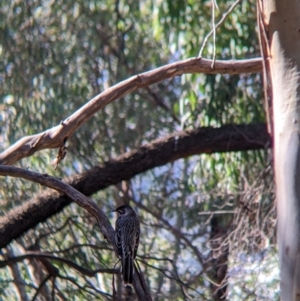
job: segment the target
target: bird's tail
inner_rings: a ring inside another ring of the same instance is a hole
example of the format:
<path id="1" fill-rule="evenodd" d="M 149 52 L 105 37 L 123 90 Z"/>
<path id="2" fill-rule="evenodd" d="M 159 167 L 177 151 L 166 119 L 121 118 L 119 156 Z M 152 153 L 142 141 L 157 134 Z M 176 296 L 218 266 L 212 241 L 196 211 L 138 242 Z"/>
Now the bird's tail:
<path id="1" fill-rule="evenodd" d="M 133 259 L 129 254 L 127 257 L 123 256 L 122 261 L 122 269 L 123 281 L 125 285 L 132 285 L 133 283 L 133 276 L 134 264 Z"/>

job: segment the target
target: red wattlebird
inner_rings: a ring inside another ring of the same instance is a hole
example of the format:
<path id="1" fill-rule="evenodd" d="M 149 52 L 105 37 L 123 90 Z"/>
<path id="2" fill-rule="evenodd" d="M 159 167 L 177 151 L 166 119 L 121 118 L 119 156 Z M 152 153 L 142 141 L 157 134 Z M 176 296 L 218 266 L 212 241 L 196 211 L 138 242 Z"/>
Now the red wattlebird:
<path id="1" fill-rule="evenodd" d="M 118 219 L 116 221 L 115 231 L 116 231 L 115 237 L 115 241 L 118 251 L 118 255 L 121 260 L 122 268 L 123 281 L 125 285 L 132 285 L 133 281 L 134 265 L 134 260 L 136 257 L 139 243 L 140 231 L 140 223 L 138 218 L 133 208 L 128 205 L 123 205 L 114 210 L 114 211 L 119 213 Z"/>

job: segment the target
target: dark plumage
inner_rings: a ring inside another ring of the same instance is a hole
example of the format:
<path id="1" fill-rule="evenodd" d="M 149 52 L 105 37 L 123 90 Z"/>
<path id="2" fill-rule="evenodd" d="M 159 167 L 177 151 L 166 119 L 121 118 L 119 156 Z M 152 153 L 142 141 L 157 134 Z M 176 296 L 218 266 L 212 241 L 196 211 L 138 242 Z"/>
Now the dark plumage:
<path id="1" fill-rule="evenodd" d="M 132 285 L 133 281 L 134 264 L 134 260 L 136 257 L 139 243 L 140 231 L 140 225 L 139 220 L 134 210 L 128 205 L 117 207 L 114 211 L 118 212 L 119 216 L 116 222 L 115 232 L 116 231 L 115 237 L 115 241 L 118 251 L 118 255 L 121 260 L 122 268 L 123 281 L 125 285 Z"/>

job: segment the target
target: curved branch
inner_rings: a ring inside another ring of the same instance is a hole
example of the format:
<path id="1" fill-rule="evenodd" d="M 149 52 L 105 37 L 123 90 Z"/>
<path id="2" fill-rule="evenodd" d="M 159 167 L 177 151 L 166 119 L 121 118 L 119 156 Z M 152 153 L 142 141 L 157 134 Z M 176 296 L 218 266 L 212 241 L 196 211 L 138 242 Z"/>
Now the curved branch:
<path id="1" fill-rule="evenodd" d="M 47 281 L 51 279 L 51 275 L 49 275 L 51 274 L 47 275 L 43 281 L 41 282 L 34 295 L 32 299 L 30 300 L 35 301 L 38 295 L 42 289 L 43 287 L 47 282 Z"/>
<path id="2" fill-rule="evenodd" d="M 99 294 L 106 297 L 105 301 L 106 300 L 113 300 L 111 295 L 100 290 L 95 288 L 96 287 L 91 288 L 96 292 L 92 292 L 89 287 L 88 287 L 85 285 L 80 285 L 77 280 L 70 276 L 66 276 L 60 275 L 58 277 L 61 281 L 63 278 L 63 280 L 71 282 L 74 286 L 92 295 L 93 295 L 96 300 L 99 299 Z M 58 287 L 54 287 L 57 289 L 58 291 Z M 65 300 L 67 299 L 62 299 Z"/>
<path id="3" fill-rule="evenodd" d="M 115 232 L 106 216 L 102 211 L 96 204 L 96 203 L 71 186 L 57 179 L 46 174 L 43 175 L 38 173 L 16 167 L 0 165 L 0 175 L 7 175 L 13 177 L 22 178 L 33 182 L 38 183 L 63 193 L 65 194 L 80 206 L 87 210 L 89 213 L 95 217 L 98 223 L 101 232 L 107 240 L 113 247 L 116 254 L 118 254 L 115 243 Z M 152 299 L 147 287 L 144 287 L 143 275 L 136 273 L 133 277 L 134 281 L 133 284 L 136 292 L 140 300 L 152 301 Z M 70 261 L 68 264 L 71 265 Z M 73 263 L 73 268 L 75 268 Z"/>
<path id="4" fill-rule="evenodd" d="M 202 265 L 205 270 L 205 259 L 204 257 L 199 250 L 198 247 L 194 246 L 190 240 L 184 235 L 175 227 L 172 226 L 170 222 L 161 216 L 140 203 L 138 203 L 138 206 L 144 210 L 149 213 L 153 216 L 158 220 L 162 222 L 171 233 L 180 240 L 182 240 L 189 246 L 196 256 L 198 260 Z"/>
<path id="5" fill-rule="evenodd" d="M 223 14 L 221 18 L 218 22 L 218 23 L 214 25 L 214 27 L 205 37 L 198 55 L 198 57 L 201 57 L 202 55 L 202 53 L 208 41 L 208 40 L 212 34 L 215 34 L 216 29 L 220 27 L 229 15 L 234 9 L 237 5 L 238 3 L 239 5 L 240 0 L 236 0 L 228 10 Z M 213 63 L 214 65 L 214 62 Z"/>
<path id="6" fill-rule="evenodd" d="M 48 175 L 49 174 L 41 174 L 31 171 L 11 166 L 0 165 L 0 175 L 4 175 L 18 178 L 22 178 L 42 185 L 51 188 L 64 194 L 67 196 L 95 217 L 100 227 L 101 232 L 108 241 L 114 248 L 116 254 L 118 253 L 114 242 L 115 233 L 108 219 L 101 209 L 96 205 L 96 203 L 68 184 L 65 183 L 58 179 Z"/>
<path id="7" fill-rule="evenodd" d="M 92 277 L 96 274 L 100 272 L 101 273 L 107 273 L 111 274 L 115 273 L 116 274 L 120 273 L 120 271 L 116 269 L 100 268 L 101 269 L 91 270 L 87 269 L 83 267 L 68 259 L 55 256 L 49 253 L 50 254 L 39 252 L 27 252 L 26 254 L 9 258 L 6 260 L 0 261 L 0 268 L 2 268 L 13 263 L 21 262 L 25 259 L 48 259 L 54 261 L 61 262 L 67 265 L 76 270 L 82 274 L 88 276 L 88 277 Z"/>
<path id="8" fill-rule="evenodd" d="M 189 59 L 169 64 L 147 72 L 136 75 L 113 86 L 96 96 L 66 119 L 56 126 L 41 133 L 35 135 L 24 137 L 0 154 L 0 164 L 7 165 L 11 165 L 21 159 L 32 155 L 37 151 L 44 149 L 62 147 L 65 143 L 78 128 L 87 121 L 97 112 L 113 101 L 126 95 L 136 90 L 162 81 L 166 79 L 185 74 L 195 73 L 216 74 L 233 74 L 261 72 L 262 68 L 262 62 L 261 58 L 236 61 L 214 61 L 214 68 L 211 68 L 212 60 L 196 58 Z"/>
<path id="9" fill-rule="evenodd" d="M 194 130 L 178 132 L 156 140 L 139 148 L 93 168 L 68 180 L 68 183 L 85 195 L 91 195 L 96 192 L 109 186 L 131 178 L 136 175 L 158 166 L 164 165 L 175 160 L 197 154 L 206 153 L 262 149 L 270 144 L 270 138 L 267 132 L 265 124 L 250 124 L 248 125 L 228 125 L 217 128 L 199 128 Z M 59 212 L 65 207 L 71 203 L 72 199 L 65 195 L 47 191 L 38 194 L 29 201 L 5 214 L 6 215 L 0 218 L 0 248 L 4 247 L 16 238 L 46 219 Z M 6 167 L 0 165 L 0 175 L 6 176 Z M 48 179 L 45 175 L 43 178 Z"/>

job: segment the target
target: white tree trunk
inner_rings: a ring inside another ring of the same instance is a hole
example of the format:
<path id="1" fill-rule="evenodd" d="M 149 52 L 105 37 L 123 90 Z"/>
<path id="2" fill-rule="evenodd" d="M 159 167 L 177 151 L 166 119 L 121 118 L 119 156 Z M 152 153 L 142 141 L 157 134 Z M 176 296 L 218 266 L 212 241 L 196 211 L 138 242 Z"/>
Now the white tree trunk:
<path id="1" fill-rule="evenodd" d="M 278 226 L 277 225 L 281 275 L 281 300 L 285 301 L 294 300 L 300 300 L 300 0 L 263 0 L 262 10 L 268 49 L 264 49 L 264 56 L 267 57 L 268 76 L 271 80 L 273 108 L 274 162 L 275 171 Z"/>

